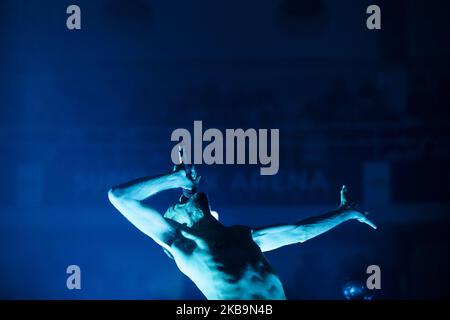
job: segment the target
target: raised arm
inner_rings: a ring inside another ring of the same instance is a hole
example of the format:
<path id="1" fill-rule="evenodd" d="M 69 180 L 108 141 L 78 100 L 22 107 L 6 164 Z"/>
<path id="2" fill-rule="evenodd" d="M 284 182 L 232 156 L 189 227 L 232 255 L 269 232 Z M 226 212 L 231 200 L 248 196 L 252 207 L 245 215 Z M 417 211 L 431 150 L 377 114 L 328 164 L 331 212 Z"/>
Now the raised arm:
<path id="1" fill-rule="evenodd" d="M 178 170 L 172 173 L 153 177 L 146 177 L 131 181 L 114 187 L 109 190 L 108 195 L 110 201 L 118 211 L 122 213 L 128 220 L 140 230 L 166 249 L 170 249 L 170 244 L 177 231 L 164 219 L 164 217 L 154 209 L 141 202 L 143 200 L 156 194 L 162 191 L 177 188 L 189 189 L 193 187 L 193 183 L 184 170 Z"/>
<path id="2" fill-rule="evenodd" d="M 275 225 L 257 229 L 254 229 L 252 233 L 253 239 L 260 247 L 263 252 L 273 250 L 291 244 L 304 242 L 326 232 L 344 222 L 350 220 L 355 220 L 369 225 L 376 230 L 376 226 L 367 218 L 367 213 L 356 210 L 353 206 L 349 205 L 346 199 L 347 188 L 343 185 L 341 192 L 341 203 L 338 209 L 322 215 L 305 219 L 293 224 L 279 225 Z"/>

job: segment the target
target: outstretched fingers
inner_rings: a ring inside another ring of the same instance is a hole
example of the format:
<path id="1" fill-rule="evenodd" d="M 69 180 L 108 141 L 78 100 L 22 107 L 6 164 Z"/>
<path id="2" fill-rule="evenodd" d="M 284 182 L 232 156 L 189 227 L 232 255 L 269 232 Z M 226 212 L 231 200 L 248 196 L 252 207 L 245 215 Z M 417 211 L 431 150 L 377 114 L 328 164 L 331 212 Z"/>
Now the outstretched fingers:
<path id="1" fill-rule="evenodd" d="M 359 222 L 364 223 L 368 225 L 374 229 L 377 229 L 377 226 L 367 217 L 369 213 L 367 212 L 362 212 L 356 209 L 356 204 L 352 203 L 350 203 L 347 196 L 348 190 L 346 186 L 347 185 L 343 185 L 340 192 L 340 208 L 344 210 L 352 212 L 352 217 L 353 219 L 357 219 Z"/>
<path id="2" fill-rule="evenodd" d="M 359 222 L 364 223 L 368 225 L 374 229 L 377 229 L 377 226 L 367 217 L 369 213 L 367 212 L 361 212 L 359 218 L 357 218 Z"/>

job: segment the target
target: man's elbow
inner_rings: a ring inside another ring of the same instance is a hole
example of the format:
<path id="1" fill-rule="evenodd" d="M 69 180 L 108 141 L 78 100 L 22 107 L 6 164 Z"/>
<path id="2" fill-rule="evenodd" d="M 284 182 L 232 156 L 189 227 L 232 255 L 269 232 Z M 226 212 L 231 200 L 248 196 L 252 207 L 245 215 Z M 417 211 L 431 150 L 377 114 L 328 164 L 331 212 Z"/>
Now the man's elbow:
<path id="1" fill-rule="evenodd" d="M 110 202 L 114 204 L 115 203 L 119 202 L 123 197 L 123 193 L 120 190 L 120 189 L 114 187 L 108 190 L 108 198 Z"/>

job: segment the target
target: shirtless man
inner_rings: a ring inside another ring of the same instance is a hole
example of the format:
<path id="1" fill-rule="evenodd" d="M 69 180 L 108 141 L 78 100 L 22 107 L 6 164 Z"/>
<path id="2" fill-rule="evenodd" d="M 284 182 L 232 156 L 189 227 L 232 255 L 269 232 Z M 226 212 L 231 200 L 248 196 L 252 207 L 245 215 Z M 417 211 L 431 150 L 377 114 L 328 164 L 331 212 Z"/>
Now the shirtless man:
<path id="1" fill-rule="evenodd" d="M 367 218 L 367 214 L 356 210 L 353 206 L 349 205 L 346 199 L 346 186 L 342 187 L 339 207 L 333 211 L 317 217 L 310 218 L 294 223 L 282 225 L 275 225 L 259 228 L 253 228 L 242 226 L 224 226 L 218 220 L 217 214 L 211 211 L 206 193 L 196 191 L 200 178 L 192 167 L 180 164 L 170 173 L 154 177 L 138 179 L 112 188 L 108 191 L 109 200 L 131 223 L 161 246 L 168 255 L 173 258 L 179 269 L 196 284 L 207 299 L 221 300 L 230 299 L 286 299 L 282 284 L 266 259 L 263 253 L 291 244 L 302 243 L 327 231 L 348 220 L 356 220 L 377 229 L 375 225 Z M 184 194 L 177 203 L 170 207 L 163 216 L 154 209 L 146 205 L 142 201 L 162 191 L 181 187 Z"/>

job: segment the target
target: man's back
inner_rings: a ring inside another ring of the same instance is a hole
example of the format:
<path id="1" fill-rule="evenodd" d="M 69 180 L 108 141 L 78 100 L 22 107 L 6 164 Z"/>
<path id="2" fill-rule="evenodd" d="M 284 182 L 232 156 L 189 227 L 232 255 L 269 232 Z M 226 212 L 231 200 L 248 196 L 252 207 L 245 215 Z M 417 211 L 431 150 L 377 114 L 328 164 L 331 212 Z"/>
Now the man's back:
<path id="1" fill-rule="evenodd" d="M 171 245 L 171 252 L 177 265 L 182 272 L 191 279 L 208 299 L 286 299 L 281 282 L 265 258 L 257 244 L 253 241 L 250 228 L 238 226 L 216 228 L 193 234 L 183 232 Z"/>

